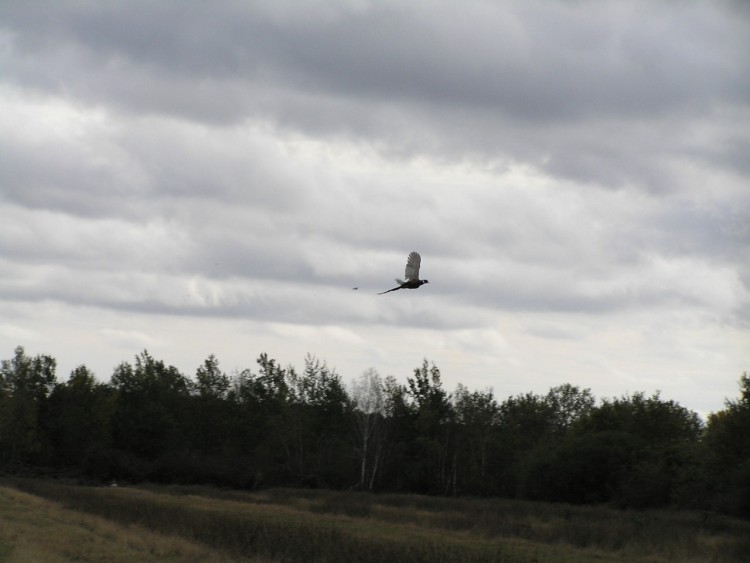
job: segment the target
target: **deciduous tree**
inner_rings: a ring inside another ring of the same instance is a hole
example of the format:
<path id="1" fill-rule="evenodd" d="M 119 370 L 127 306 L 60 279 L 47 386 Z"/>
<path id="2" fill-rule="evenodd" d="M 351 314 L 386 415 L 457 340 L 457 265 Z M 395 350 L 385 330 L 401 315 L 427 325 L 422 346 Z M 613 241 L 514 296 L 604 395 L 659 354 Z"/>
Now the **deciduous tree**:
<path id="1" fill-rule="evenodd" d="M 359 479 L 357 487 L 369 490 L 373 489 L 383 459 L 387 428 L 385 419 L 386 409 L 384 384 L 378 372 L 373 368 L 369 368 L 357 379 L 352 382 L 351 389 L 351 397 L 354 408 L 354 413 L 358 441 L 355 448 L 359 458 Z"/>

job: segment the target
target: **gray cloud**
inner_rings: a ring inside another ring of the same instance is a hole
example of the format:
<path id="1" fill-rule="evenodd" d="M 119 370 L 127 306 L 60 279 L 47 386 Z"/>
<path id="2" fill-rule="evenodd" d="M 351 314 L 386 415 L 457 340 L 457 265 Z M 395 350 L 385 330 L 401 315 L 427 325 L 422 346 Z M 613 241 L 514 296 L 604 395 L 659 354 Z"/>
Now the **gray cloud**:
<path id="1" fill-rule="evenodd" d="M 560 2 L 494 3 L 309 2 L 134 2 L 117 6 L 74 2 L 0 4 L 0 268 L 0 342 L 10 351 L 20 336 L 41 344 L 65 341 L 53 308 L 62 307 L 82 323 L 80 338 L 119 352 L 124 341 L 162 346 L 192 357 L 196 342 L 227 350 L 228 325 L 278 349 L 321 346 L 359 370 L 356 358 L 382 361 L 382 372 L 429 355 L 484 383 L 491 376 L 481 370 L 542 375 L 562 362 L 571 380 L 601 371 L 614 389 L 620 373 L 637 383 L 636 366 L 664 377 L 684 369 L 688 349 L 697 374 L 730 373 L 730 394 L 737 370 L 746 369 L 750 294 L 750 211 L 748 153 L 750 18 L 741 3 Z M 374 295 L 391 287 L 411 249 L 423 253 L 423 275 L 432 282 L 418 291 Z"/>
<path id="2" fill-rule="evenodd" d="M 4 18 L 10 26 L 11 75 L 41 88 L 72 92 L 94 103 L 114 104 L 114 108 L 230 123 L 252 116 L 313 134 L 346 135 L 414 153 L 522 160 L 573 179 L 618 185 L 634 183 L 662 189 L 669 180 L 668 171 L 653 163 L 653 155 L 685 154 L 680 139 L 689 120 L 711 116 L 718 104 L 734 108 L 750 97 L 750 80 L 743 71 L 750 48 L 745 19 L 736 20 L 730 4 L 673 6 L 636 2 L 621 4 L 529 3 L 520 8 L 474 2 L 427 11 L 397 3 L 366 4 L 360 9 L 316 5 L 317 16 L 303 21 L 298 14 L 264 5 L 130 4 L 116 8 L 34 4 L 6 7 Z M 715 158 L 736 160 L 737 141 L 724 138 Z"/>

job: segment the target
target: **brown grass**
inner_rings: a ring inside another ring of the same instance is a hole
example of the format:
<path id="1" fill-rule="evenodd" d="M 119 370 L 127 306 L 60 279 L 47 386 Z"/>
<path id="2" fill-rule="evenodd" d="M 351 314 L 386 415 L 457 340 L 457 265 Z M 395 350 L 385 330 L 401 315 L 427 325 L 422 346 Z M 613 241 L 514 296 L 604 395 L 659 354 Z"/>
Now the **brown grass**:
<path id="1" fill-rule="evenodd" d="M 438 563 L 442 561 L 576 561 L 745 561 L 750 549 L 750 523 L 712 514 L 662 511 L 625 512 L 602 507 L 581 507 L 503 500 L 453 499 L 405 495 L 377 495 L 351 492 L 311 491 L 280 489 L 253 493 L 194 487 L 109 488 L 66 485 L 51 481 L 15 481 L 15 486 L 60 503 L 79 520 L 72 526 L 86 529 L 85 517 L 97 523 L 97 537 L 117 537 L 117 543 L 148 553 L 155 560 L 184 560 L 205 559 L 189 550 L 207 549 L 213 556 L 236 559 L 252 557 L 278 561 L 374 562 L 391 561 Z M 145 528 L 159 532 L 145 548 L 132 544 L 126 538 Z M 7 541 L 0 534 L 0 561 Z M 39 515 L 29 518 L 39 526 Z M 20 548 L 17 535 L 13 548 Z M 118 560 L 109 553 L 107 560 Z M 128 553 L 121 560 L 133 559 Z"/>
<path id="2" fill-rule="evenodd" d="M 0 561 L 7 562 L 51 563 L 73 561 L 131 562 L 136 561 L 229 561 L 237 558 L 179 537 L 162 535 L 140 527 L 123 525 L 110 520 L 63 508 L 58 503 L 6 487 L 0 487 Z"/>

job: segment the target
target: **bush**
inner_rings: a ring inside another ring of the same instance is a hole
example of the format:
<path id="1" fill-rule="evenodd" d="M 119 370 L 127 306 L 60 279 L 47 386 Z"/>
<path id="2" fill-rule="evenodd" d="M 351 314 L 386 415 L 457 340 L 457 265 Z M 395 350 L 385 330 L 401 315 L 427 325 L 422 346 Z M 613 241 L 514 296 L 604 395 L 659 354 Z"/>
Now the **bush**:
<path id="1" fill-rule="evenodd" d="M 627 433 L 614 431 L 604 431 L 572 437 L 556 449 L 538 448 L 528 457 L 523 474 L 522 495 L 533 500 L 543 500 L 578 504 L 607 502 L 613 500 L 619 492 L 623 480 L 635 463 L 642 444 L 638 438 Z"/>

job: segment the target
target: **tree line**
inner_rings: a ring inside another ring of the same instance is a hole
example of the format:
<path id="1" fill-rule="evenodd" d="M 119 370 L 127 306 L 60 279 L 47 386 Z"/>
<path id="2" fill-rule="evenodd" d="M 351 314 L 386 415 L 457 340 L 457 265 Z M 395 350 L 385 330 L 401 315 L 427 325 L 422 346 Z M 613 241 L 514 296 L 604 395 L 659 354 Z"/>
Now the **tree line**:
<path id="1" fill-rule="evenodd" d="M 709 509 L 750 517 L 750 375 L 740 376 L 740 396 L 703 422 L 696 413 L 658 395 L 639 393 L 597 400 L 589 390 L 565 383 L 541 395 L 527 393 L 498 400 L 491 390 L 471 390 L 460 384 L 451 394 L 444 388 L 439 368 L 426 360 L 402 383 L 371 368 L 347 385 L 327 364 L 308 354 L 302 372 L 261 354 L 255 367 L 227 375 L 213 354 L 189 377 L 145 351 L 115 368 L 109 382 L 100 382 L 84 364 L 74 369 L 66 381 L 57 381 L 55 358 L 47 355 L 28 356 L 23 347 L 16 347 L 13 357 L 0 364 L 0 472 L 45 473 L 98 481 L 201 483 L 235 487 L 301 486 L 450 495 L 496 496 L 575 503 L 606 503 L 635 508 L 666 506 Z"/>

